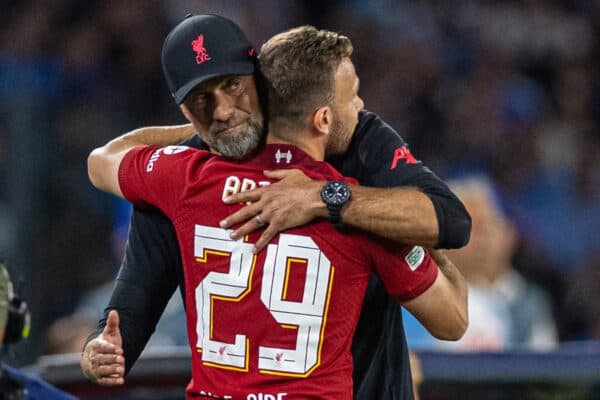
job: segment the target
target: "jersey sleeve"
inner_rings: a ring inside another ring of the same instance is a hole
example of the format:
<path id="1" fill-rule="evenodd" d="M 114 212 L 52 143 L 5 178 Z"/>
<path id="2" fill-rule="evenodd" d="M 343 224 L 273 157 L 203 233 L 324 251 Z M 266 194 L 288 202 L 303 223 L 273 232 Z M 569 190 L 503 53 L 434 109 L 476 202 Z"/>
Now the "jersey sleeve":
<path id="1" fill-rule="evenodd" d="M 359 122 L 346 155 L 330 160 L 344 175 L 356 177 L 362 185 L 376 187 L 416 187 L 430 198 L 436 211 L 439 227 L 439 236 L 437 247 L 442 248 L 459 248 L 465 245 L 469 240 L 471 227 L 471 219 L 464 205 L 440 178 L 412 154 L 406 141 L 390 126 L 374 113 L 364 110 L 359 113 Z"/>
<path id="2" fill-rule="evenodd" d="M 371 258 L 374 271 L 378 275 L 389 294 L 399 302 L 409 301 L 419 296 L 432 286 L 436 279 L 439 268 L 426 249 L 420 246 L 400 246 L 390 241 L 384 241 L 378 240 L 376 245 L 373 239 L 364 244 Z"/>
<path id="3" fill-rule="evenodd" d="M 119 167 L 119 184 L 124 197 L 129 201 L 139 206 L 148 205 L 157 207 L 163 212 L 167 214 L 177 206 L 185 191 L 187 179 L 189 179 L 188 171 L 193 170 L 192 164 L 205 161 L 209 153 L 198 150 L 194 150 L 186 146 L 169 146 L 165 147 L 151 146 L 142 146 L 131 149 L 123 159 Z"/>

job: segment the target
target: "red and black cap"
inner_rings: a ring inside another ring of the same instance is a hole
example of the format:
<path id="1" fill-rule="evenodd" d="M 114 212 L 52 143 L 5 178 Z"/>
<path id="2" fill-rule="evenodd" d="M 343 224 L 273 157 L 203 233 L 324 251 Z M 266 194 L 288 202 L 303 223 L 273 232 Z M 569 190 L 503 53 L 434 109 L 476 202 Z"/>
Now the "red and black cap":
<path id="1" fill-rule="evenodd" d="M 215 15 L 206 14 L 202 15 L 189 15 L 172 30 L 165 39 L 162 51 L 162 62 L 163 72 L 169 88 L 177 104 L 181 104 L 188 93 L 197 85 L 207 80 L 218 76 L 229 75 L 250 75 L 254 73 L 256 56 L 254 48 L 238 25 L 226 18 Z"/>

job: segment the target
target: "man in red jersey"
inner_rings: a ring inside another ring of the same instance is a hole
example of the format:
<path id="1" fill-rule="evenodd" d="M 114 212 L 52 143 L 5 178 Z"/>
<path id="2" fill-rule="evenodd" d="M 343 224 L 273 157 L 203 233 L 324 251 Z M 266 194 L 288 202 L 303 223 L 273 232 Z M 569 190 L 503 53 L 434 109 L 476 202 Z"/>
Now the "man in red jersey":
<path id="1" fill-rule="evenodd" d="M 88 161 L 91 180 L 98 188 L 122 196 L 135 203 L 156 205 L 174 224 L 180 245 L 185 274 L 188 330 L 192 352 L 192 380 L 188 388 L 188 396 L 229 399 L 275 398 L 280 399 L 351 399 L 352 392 L 350 344 L 370 272 L 375 269 L 391 294 L 422 321 L 437 336 L 452 339 L 460 338 L 466 326 L 466 289 L 463 280 L 451 264 L 445 264 L 440 273 L 428 254 L 420 246 L 401 248 L 385 242 L 378 245 L 355 232 L 342 233 L 323 218 L 303 227 L 288 230 L 274 238 L 266 249 L 255 254 L 253 245 L 261 232 L 233 240 L 228 231 L 219 227 L 220 220 L 241 206 L 225 204 L 225 200 L 243 187 L 266 185 L 272 181 L 263 175 L 264 169 L 297 168 L 312 178 L 331 181 L 314 203 L 326 202 L 334 215 L 349 197 L 354 181 L 345 178 L 323 161 L 326 153 L 344 151 L 338 147 L 352 133 L 363 105 L 358 93 L 358 80 L 350 58 L 352 47 L 349 39 L 331 32 L 302 27 L 277 35 L 264 45 L 261 54 L 261 66 L 269 84 L 270 125 L 265 149 L 240 162 L 231 162 L 222 157 L 181 146 L 134 148 L 139 145 L 171 143 L 177 139 L 135 132 L 125 135 L 92 152 Z M 253 79 L 236 76 L 221 76 L 202 82 L 184 95 L 182 113 L 197 127 L 202 127 L 207 115 L 222 112 L 214 108 L 215 98 L 231 92 L 245 94 Z M 236 145 L 236 138 L 249 122 L 241 116 L 228 124 L 216 123 L 201 131 L 203 141 L 221 146 Z M 298 87 L 297 75 L 308 73 L 319 77 Z M 289 103 L 301 93 L 301 104 Z M 256 223 L 263 223 L 258 213 Z M 248 95 L 247 102 L 256 101 Z"/>
<path id="2" fill-rule="evenodd" d="M 442 180 L 424 164 L 407 156 L 408 145 L 398 133 L 375 113 L 364 109 L 359 112 L 359 119 L 345 153 L 326 157 L 344 175 L 356 178 L 363 186 L 353 186 L 352 199 L 344 204 L 339 214 L 343 224 L 405 244 L 444 248 L 462 247 L 468 240 L 471 222 L 463 205 Z M 261 81 L 254 48 L 238 25 L 226 18 L 214 15 L 194 15 L 183 20 L 173 31 L 186 31 L 184 35 L 170 35 L 169 51 L 163 52 L 163 70 L 175 102 L 179 105 L 193 87 L 209 79 L 229 75 L 225 90 L 209 94 L 211 115 L 205 115 L 197 125 L 140 128 L 157 137 L 167 134 L 175 145 L 190 135 L 184 144 L 195 148 L 210 149 L 227 157 L 238 158 L 243 151 L 252 152 L 256 130 L 262 128 L 262 114 L 268 114 L 267 98 L 254 92 L 259 85 L 245 85 L 245 91 L 239 91 L 239 77 L 253 75 L 256 83 Z M 171 295 L 178 287 L 183 300 L 187 291 L 177 237 L 172 223 L 159 210 L 134 207 L 126 251 L 110 300 L 96 329 L 89 336 L 81 358 L 81 368 L 91 380 L 101 385 L 121 385 L 147 343 Z M 402 306 L 385 291 L 381 280 L 374 273 L 370 279 L 352 345 L 354 395 L 357 400 L 413 400 L 408 353 L 400 312 Z M 261 228 L 254 217 L 258 214 L 267 227 L 254 245 L 257 249 L 265 246 L 276 233 L 305 224 L 328 213 L 324 200 L 315 208 L 315 201 L 327 181 L 312 180 L 296 169 L 265 171 L 267 177 L 282 180 L 252 190 L 248 182 L 240 182 L 242 191 L 228 198 L 231 204 L 252 202 L 221 222 L 223 228 L 237 227 L 231 236 L 242 237 L 252 230 Z M 235 135 L 220 136 L 220 141 L 205 143 L 202 139 L 210 139 L 209 130 L 232 121 L 241 122 L 251 137 L 245 139 L 242 130 Z M 243 212 L 249 223 L 234 222 Z M 215 25 L 224 25 L 228 29 L 214 30 Z M 302 100 L 304 96 L 296 91 L 295 96 Z M 254 101 L 257 97 L 263 101 L 260 106 Z M 200 136 L 194 133 L 201 127 Z M 196 57 L 199 52 L 207 56 Z M 267 133 L 262 129 L 261 138 Z"/>

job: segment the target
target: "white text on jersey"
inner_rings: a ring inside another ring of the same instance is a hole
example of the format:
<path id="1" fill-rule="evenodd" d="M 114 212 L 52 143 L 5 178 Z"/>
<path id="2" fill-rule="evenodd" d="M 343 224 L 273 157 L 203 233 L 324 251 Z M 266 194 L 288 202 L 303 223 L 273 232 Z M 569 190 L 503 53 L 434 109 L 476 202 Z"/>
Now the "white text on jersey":
<path id="1" fill-rule="evenodd" d="M 252 179 L 246 178 L 242 178 L 235 176 L 228 176 L 225 181 L 222 194 L 222 199 L 226 199 L 225 198 L 241 192 L 249 191 L 254 189 L 258 186 L 266 186 L 271 183 L 268 181 L 258 181 L 258 183 Z"/>

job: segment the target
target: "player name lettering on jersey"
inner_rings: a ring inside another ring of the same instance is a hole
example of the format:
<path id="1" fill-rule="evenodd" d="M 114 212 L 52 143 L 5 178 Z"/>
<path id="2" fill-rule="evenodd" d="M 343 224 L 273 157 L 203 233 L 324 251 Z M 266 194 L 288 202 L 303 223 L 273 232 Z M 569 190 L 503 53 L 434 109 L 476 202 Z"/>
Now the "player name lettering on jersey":
<path id="1" fill-rule="evenodd" d="M 255 394 L 248 394 L 246 400 L 283 400 L 287 394 L 288 393 L 267 394 L 269 393 L 259 393 Z"/>
<path id="2" fill-rule="evenodd" d="M 284 392 L 274 393 L 276 394 L 266 393 L 262 393 L 251 393 L 246 396 L 246 400 L 284 400 L 288 393 Z M 233 396 L 229 395 L 224 395 L 222 396 L 201 390 L 199 393 L 199 395 L 216 399 L 229 400 L 233 399 Z"/>
<path id="3" fill-rule="evenodd" d="M 252 179 L 248 178 L 242 178 L 235 176 L 228 176 L 225 181 L 222 194 L 222 200 L 228 197 L 241 192 L 249 191 L 255 189 L 258 185 L 260 187 L 269 185 L 271 183 L 268 181 L 259 181 L 257 182 Z"/>

